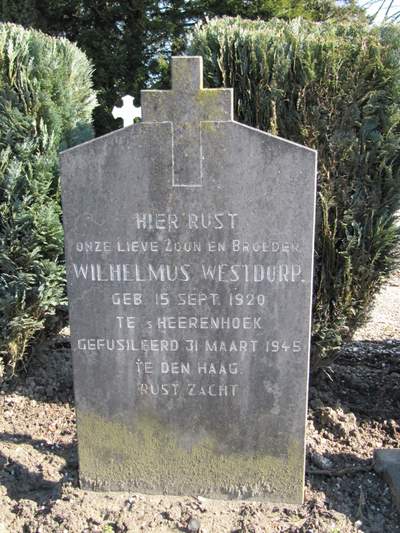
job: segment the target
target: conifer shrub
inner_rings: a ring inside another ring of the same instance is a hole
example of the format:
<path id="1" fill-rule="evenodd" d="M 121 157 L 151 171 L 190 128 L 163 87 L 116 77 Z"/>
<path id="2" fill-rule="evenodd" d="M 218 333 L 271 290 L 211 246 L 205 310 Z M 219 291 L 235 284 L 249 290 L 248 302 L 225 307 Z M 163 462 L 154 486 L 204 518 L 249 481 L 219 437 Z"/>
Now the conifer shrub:
<path id="1" fill-rule="evenodd" d="M 64 39 L 51 38 L 42 33 L 11 24 L 0 24 L 0 362 L 2 367 L 14 371 L 37 339 L 40 332 L 44 332 L 56 310 L 65 300 L 65 277 L 63 259 L 63 234 L 61 220 L 60 191 L 58 167 L 58 154 L 60 150 L 86 140 L 92 136 L 91 114 L 96 102 L 91 82 L 92 67 L 86 57 L 76 46 Z"/>
<path id="2" fill-rule="evenodd" d="M 312 356 L 311 361 L 313 370 L 332 361 L 338 349 L 366 319 L 373 297 L 396 263 L 399 233 L 395 217 L 400 195 L 400 32 L 396 26 L 371 27 L 359 22 L 330 22 L 316 23 L 299 19 L 287 22 L 276 19 L 267 22 L 225 18 L 211 21 L 194 32 L 190 53 L 203 55 L 206 80 L 211 87 L 225 86 L 235 88 L 235 114 L 239 121 L 318 150 L 319 161 L 313 309 Z"/>

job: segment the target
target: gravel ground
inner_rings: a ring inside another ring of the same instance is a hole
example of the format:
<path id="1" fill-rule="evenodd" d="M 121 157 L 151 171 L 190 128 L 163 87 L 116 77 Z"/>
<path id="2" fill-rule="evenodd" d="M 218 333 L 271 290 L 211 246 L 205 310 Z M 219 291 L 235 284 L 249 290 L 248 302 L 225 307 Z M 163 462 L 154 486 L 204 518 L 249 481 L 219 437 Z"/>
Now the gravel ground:
<path id="1" fill-rule="evenodd" d="M 84 532 L 93 533 L 197 531 L 204 533 L 245 532 L 249 533 L 274 532 L 309 533 L 400 532 L 400 517 L 393 506 L 389 489 L 384 481 L 374 472 L 372 463 L 373 449 L 381 447 L 399 447 L 400 437 L 400 276 L 398 272 L 378 296 L 370 321 L 357 335 L 354 341 L 343 349 L 339 358 L 310 388 L 307 446 L 307 472 L 304 504 L 300 506 L 278 505 L 242 502 L 222 502 L 193 497 L 150 496 L 132 493 L 95 493 L 81 490 L 78 485 L 77 452 L 69 344 L 67 335 L 61 335 L 39 353 L 25 374 L 0 388 L 0 533 L 22 533 Z"/>
<path id="2" fill-rule="evenodd" d="M 355 336 L 355 340 L 375 340 L 384 341 L 385 339 L 400 340 L 400 272 L 396 272 L 392 276 L 389 281 L 382 289 L 375 300 L 369 322 L 363 328 L 359 329 Z"/>

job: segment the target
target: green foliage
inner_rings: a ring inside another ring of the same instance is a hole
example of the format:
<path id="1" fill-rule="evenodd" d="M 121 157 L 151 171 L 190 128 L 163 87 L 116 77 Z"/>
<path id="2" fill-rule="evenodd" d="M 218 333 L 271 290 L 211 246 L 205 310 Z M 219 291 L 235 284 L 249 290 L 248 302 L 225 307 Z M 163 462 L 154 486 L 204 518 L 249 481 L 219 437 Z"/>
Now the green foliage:
<path id="1" fill-rule="evenodd" d="M 34 30 L 27 30 L 12 24 L 0 24 L 0 292 L 0 361 L 13 371 L 39 332 L 45 328 L 48 319 L 64 299 L 63 239 L 58 171 L 58 153 L 60 149 L 91 137 L 91 113 L 96 101 L 91 85 L 91 66 L 82 52 L 65 39 L 54 39 Z"/>
<path id="2" fill-rule="evenodd" d="M 210 86 L 226 86 L 235 88 L 235 112 L 239 121 L 316 149 L 319 153 L 318 198 L 314 287 L 312 364 L 314 368 L 329 362 L 342 342 L 348 339 L 365 320 L 373 297 L 395 263 L 399 232 L 395 222 L 395 212 L 399 208 L 400 186 L 399 172 L 400 150 L 400 35 L 398 27 L 371 28 L 359 22 L 315 23 L 298 19 L 290 22 L 275 20 L 268 22 L 226 18 L 212 21 L 195 32 L 190 52 L 204 56 L 206 76 Z"/>
<path id="3" fill-rule="evenodd" d="M 0 20 L 14 22 L 39 29 L 54 36 L 64 36 L 76 43 L 88 56 L 95 66 L 94 85 L 97 91 L 100 105 L 94 112 L 96 135 L 104 134 L 116 128 L 118 124 L 110 112 L 121 96 L 131 94 L 139 104 L 140 90 L 149 84 L 168 88 L 169 80 L 169 58 L 171 54 L 178 54 L 186 47 L 187 33 L 197 22 L 204 22 L 210 17 L 226 15 L 266 19 L 277 16 L 287 19 L 300 16 L 314 20 L 324 20 L 331 17 L 346 17 L 359 16 L 363 13 L 356 5 L 354 0 L 346 0 L 339 7 L 334 0 L 228 0 L 122 0 L 3 0 L 0 4 Z"/>

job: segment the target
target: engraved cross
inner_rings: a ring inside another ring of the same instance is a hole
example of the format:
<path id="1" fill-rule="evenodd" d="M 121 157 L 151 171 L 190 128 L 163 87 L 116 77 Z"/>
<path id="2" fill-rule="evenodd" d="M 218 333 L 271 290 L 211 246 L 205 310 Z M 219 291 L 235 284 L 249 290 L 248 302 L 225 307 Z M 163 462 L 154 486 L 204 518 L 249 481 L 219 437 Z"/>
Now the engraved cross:
<path id="1" fill-rule="evenodd" d="M 233 89 L 203 89 L 203 79 L 202 58 L 198 56 L 186 57 L 172 57 L 172 90 L 163 91 L 157 90 L 145 90 L 141 92 L 141 101 L 143 117 L 143 122 L 170 122 L 172 130 L 172 147 L 173 155 L 172 184 L 176 187 L 202 187 L 202 128 L 204 128 L 204 122 L 217 121 L 229 121 L 233 119 Z"/>

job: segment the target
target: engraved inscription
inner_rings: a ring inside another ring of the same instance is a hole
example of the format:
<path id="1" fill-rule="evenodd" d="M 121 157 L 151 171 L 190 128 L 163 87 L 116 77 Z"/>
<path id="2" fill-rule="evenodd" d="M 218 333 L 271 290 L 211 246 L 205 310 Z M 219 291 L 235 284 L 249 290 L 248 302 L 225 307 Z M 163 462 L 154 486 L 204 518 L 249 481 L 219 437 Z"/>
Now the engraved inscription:
<path id="1" fill-rule="evenodd" d="M 302 266 L 298 261 L 300 248 L 297 242 L 272 238 L 253 242 L 236 238 L 225 240 L 226 230 L 233 234 L 240 232 L 240 220 L 237 213 L 133 213 L 135 231 L 130 240 L 88 239 L 74 243 L 74 251 L 85 255 L 85 261 L 72 263 L 73 278 L 83 286 L 102 282 L 115 288 L 110 294 L 110 303 L 115 309 L 115 328 L 122 333 L 114 336 L 78 338 L 76 348 L 94 358 L 99 353 L 129 354 L 140 356 L 136 360 L 137 377 L 136 388 L 142 396 L 188 396 L 220 398 L 236 395 L 240 391 L 241 357 L 264 357 L 290 353 L 294 358 L 302 349 L 301 342 L 289 334 L 284 338 L 271 338 L 263 334 L 268 324 L 268 311 L 273 295 L 264 289 L 269 285 L 282 288 L 286 285 L 303 283 Z M 183 228 L 186 232 L 196 230 L 196 240 L 183 240 L 169 235 L 155 241 L 149 238 L 154 231 L 163 231 L 172 236 Z M 230 384 L 211 383 L 207 385 L 191 382 L 193 376 L 230 377 Z M 181 264 L 156 260 L 163 254 L 188 254 L 190 261 Z M 192 261 L 201 250 L 213 251 L 217 259 L 212 264 L 203 260 Z M 200 338 L 183 338 L 175 333 L 197 331 Z M 149 303 L 160 311 L 150 317 L 144 311 Z M 208 291 L 191 290 L 190 285 L 194 282 L 196 286 L 208 284 Z M 221 240 L 209 239 L 210 232 L 221 231 Z M 207 330 L 211 335 L 220 332 L 227 338 L 203 337 Z M 229 263 L 227 259 L 236 255 L 243 260 L 239 263 Z M 146 283 L 154 287 L 155 291 L 142 291 Z M 222 291 L 217 290 L 218 285 L 227 285 L 230 289 Z M 169 309 L 182 309 L 183 313 L 170 314 Z M 174 353 L 181 356 L 180 360 L 169 360 Z M 129 262 L 131 256 L 137 256 L 141 261 Z M 237 332 L 243 332 L 243 339 L 237 338 Z M 145 376 L 152 376 L 145 382 L 140 380 Z M 239 291 L 238 287 L 247 287 L 245 292 Z M 174 382 L 174 376 L 179 376 L 180 382 Z M 129 289 L 119 289 L 121 283 Z M 195 356 L 196 362 L 186 359 Z"/>

